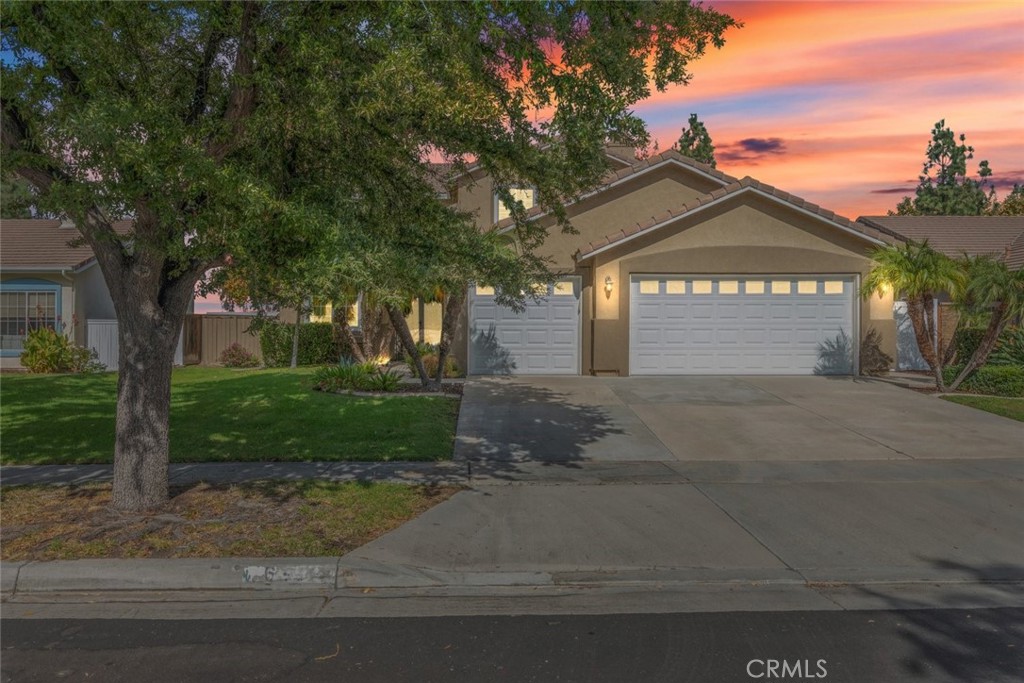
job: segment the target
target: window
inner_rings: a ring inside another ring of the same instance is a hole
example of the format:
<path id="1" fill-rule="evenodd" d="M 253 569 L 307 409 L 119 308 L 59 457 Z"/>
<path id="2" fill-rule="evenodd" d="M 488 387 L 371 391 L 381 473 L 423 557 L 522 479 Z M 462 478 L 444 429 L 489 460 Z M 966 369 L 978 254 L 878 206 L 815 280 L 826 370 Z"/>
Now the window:
<path id="1" fill-rule="evenodd" d="M 22 283 L 8 281 L 3 283 L 0 293 L 0 350 L 5 355 L 19 355 L 23 348 L 23 343 L 29 332 L 41 328 L 51 328 L 62 332 L 59 312 L 60 300 L 60 286 L 41 281 L 37 283 L 29 281 Z"/>
<path id="2" fill-rule="evenodd" d="M 310 322 L 330 322 L 332 318 L 333 308 L 331 303 L 321 298 L 313 298 L 311 306 Z"/>
<path id="3" fill-rule="evenodd" d="M 495 290 L 492 286 L 476 285 L 475 288 L 475 294 L 478 296 L 495 296 Z"/>
<path id="4" fill-rule="evenodd" d="M 509 189 L 512 199 L 522 204 L 523 208 L 527 210 L 531 209 L 536 203 L 536 196 L 534 188 L 522 187 L 514 187 Z M 504 219 L 509 217 L 511 213 L 509 209 L 497 194 L 495 196 L 495 221 L 499 222 Z"/>
<path id="5" fill-rule="evenodd" d="M 719 294 L 738 294 L 739 282 L 732 280 L 723 280 L 719 282 Z"/>
<path id="6" fill-rule="evenodd" d="M 844 294 L 844 283 L 841 281 L 824 281 L 824 293 L 827 295 Z"/>
<path id="7" fill-rule="evenodd" d="M 800 280 L 797 285 L 797 290 L 798 294 L 817 294 L 817 281 L 812 281 Z"/>
<path id="8" fill-rule="evenodd" d="M 560 281 L 555 283 L 553 293 L 556 296 L 569 296 L 574 295 L 574 283 L 571 281 Z"/>
<path id="9" fill-rule="evenodd" d="M 765 294 L 765 283 L 762 281 L 745 281 L 745 294 Z"/>
<path id="10" fill-rule="evenodd" d="M 685 281 L 681 280 L 668 280 L 666 283 L 666 294 L 685 294 L 686 290 L 685 285 Z"/>
<path id="11" fill-rule="evenodd" d="M 771 292 L 774 295 L 787 295 L 791 293 L 792 283 L 789 281 L 774 280 L 776 281 L 772 281 Z"/>
<path id="12" fill-rule="evenodd" d="M 641 280 L 639 284 L 639 290 L 641 294 L 659 294 L 659 282 L 655 280 Z"/>
<path id="13" fill-rule="evenodd" d="M 712 293 L 712 281 L 708 280 L 694 280 L 692 283 L 692 294 L 708 294 Z"/>
<path id="14" fill-rule="evenodd" d="M 334 321 L 334 307 L 333 303 L 321 298 L 313 297 L 311 304 L 311 311 L 309 317 L 309 322 L 320 323 L 329 323 Z M 349 327 L 357 328 L 360 326 L 361 302 L 361 295 L 356 302 L 347 306 L 348 311 L 346 322 Z"/>

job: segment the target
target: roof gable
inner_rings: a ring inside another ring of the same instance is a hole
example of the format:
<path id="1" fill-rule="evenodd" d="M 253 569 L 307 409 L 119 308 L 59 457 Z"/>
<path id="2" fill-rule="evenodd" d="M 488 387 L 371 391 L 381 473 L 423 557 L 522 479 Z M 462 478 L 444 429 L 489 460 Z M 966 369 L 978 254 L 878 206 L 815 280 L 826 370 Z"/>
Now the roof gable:
<path id="1" fill-rule="evenodd" d="M 737 179 L 716 169 L 685 156 L 674 150 L 669 150 L 620 170 L 608 172 L 600 186 L 566 203 L 566 206 L 572 206 L 590 198 L 598 196 L 618 186 L 653 174 L 657 171 L 669 167 L 680 168 L 720 187 L 725 187 L 732 183 L 740 182 Z M 527 220 L 535 220 L 551 213 L 540 206 L 536 206 L 527 211 Z M 498 230 L 508 230 L 514 226 L 514 219 L 506 218 L 497 224 Z"/>
<path id="2" fill-rule="evenodd" d="M 576 255 L 577 260 L 585 260 L 644 235 L 648 235 L 676 222 L 684 217 L 692 216 L 711 207 L 746 194 L 751 193 L 773 202 L 786 206 L 854 236 L 877 245 L 887 244 L 891 239 L 880 230 L 863 224 L 859 224 L 796 196 L 755 180 L 748 176 L 727 186 L 704 195 L 676 209 L 666 211 L 642 224 L 635 224 L 582 247 Z"/>

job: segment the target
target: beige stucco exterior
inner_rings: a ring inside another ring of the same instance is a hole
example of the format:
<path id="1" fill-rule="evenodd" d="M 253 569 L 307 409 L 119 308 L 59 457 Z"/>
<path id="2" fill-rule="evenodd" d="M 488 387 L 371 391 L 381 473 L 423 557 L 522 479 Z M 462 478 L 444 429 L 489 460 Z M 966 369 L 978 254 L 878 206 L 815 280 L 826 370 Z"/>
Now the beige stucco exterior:
<path id="1" fill-rule="evenodd" d="M 582 328 L 581 373 L 629 375 L 629 281 L 637 274 L 723 275 L 841 275 L 853 278 L 856 285 L 872 266 L 868 254 L 874 243 L 867 237 L 825 218 L 755 191 L 735 193 L 595 253 L 589 258 L 577 259 L 580 248 L 638 224 L 643 225 L 668 210 L 677 211 L 696 198 L 723 187 L 725 182 L 684 165 L 667 163 L 625 179 L 569 207 L 569 218 L 578 234 L 566 234 L 552 228 L 541 252 L 551 258 L 558 273 L 578 275 L 582 281 L 581 324 Z M 857 300 L 854 319 L 859 321 L 859 341 L 874 327 L 882 335 L 883 351 L 895 357 L 896 328 L 892 313 L 892 295 Z M 493 225 L 493 186 L 483 177 L 469 187 L 459 187 L 455 199 L 460 208 L 477 214 L 481 229 Z M 468 323 L 463 319 L 455 350 L 461 366 L 466 367 Z M 614 285 L 608 294 L 603 284 L 610 277 Z M 550 228 L 550 218 L 536 218 Z"/>

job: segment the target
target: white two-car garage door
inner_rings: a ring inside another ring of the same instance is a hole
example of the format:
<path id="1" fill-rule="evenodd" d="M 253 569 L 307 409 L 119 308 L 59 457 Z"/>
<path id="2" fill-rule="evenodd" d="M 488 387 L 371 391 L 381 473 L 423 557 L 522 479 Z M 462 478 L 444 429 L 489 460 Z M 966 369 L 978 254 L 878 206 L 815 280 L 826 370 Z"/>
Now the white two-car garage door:
<path id="1" fill-rule="evenodd" d="M 517 374 L 576 375 L 580 373 L 580 287 L 578 278 L 566 278 L 548 287 L 545 295 L 538 301 L 527 299 L 525 311 L 516 312 L 495 302 L 494 291 L 491 287 L 470 286 L 468 299 L 469 335 L 469 374 Z"/>
<path id="2" fill-rule="evenodd" d="M 676 275 L 664 276 L 632 276 L 630 297 L 630 375 L 739 374 L 848 374 L 853 371 L 855 298 L 855 285 L 853 277 L 831 276 L 760 276 L 708 277 Z"/>

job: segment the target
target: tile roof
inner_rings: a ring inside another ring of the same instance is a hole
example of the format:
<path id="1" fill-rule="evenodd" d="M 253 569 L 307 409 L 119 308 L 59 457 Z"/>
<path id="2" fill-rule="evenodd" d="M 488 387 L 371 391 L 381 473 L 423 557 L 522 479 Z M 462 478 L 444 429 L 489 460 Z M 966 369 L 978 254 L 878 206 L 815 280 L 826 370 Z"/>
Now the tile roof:
<path id="1" fill-rule="evenodd" d="M 1011 268 L 1018 269 L 1024 266 L 1024 217 L 1016 216 L 863 216 L 857 219 L 860 223 L 878 228 L 891 234 L 902 241 L 927 241 L 934 249 L 955 258 L 966 253 L 972 256 L 987 254 L 1006 261 Z"/>
<path id="2" fill-rule="evenodd" d="M 16 270 L 20 268 L 61 270 L 65 269 L 72 270 L 85 265 L 94 258 L 91 248 L 87 245 L 71 246 L 69 241 L 80 240 L 81 236 L 71 223 L 63 223 L 59 220 L 31 219 L 1 219 L 0 224 L 0 268 L 7 270 Z M 132 221 L 117 221 L 114 225 L 115 230 L 122 234 L 130 232 Z"/>
<path id="3" fill-rule="evenodd" d="M 668 210 L 641 223 L 634 224 L 601 239 L 586 245 L 577 252 L 577 259 L 583 259 L 606 247 L 631 238 L 639 234 L 655 230 L 683 216 L 697 211 L 702 207 L 715 203 L 724 198 L 753 190 L 774 199 L 813 214 L 846 230 L 858 233 L 870 240 L 878 242 L 890 242 L 892 238 L 874 227 L 854 222 L 797 196 L 783 191 L 747 176 L 713 192 L 702 195 L 677 208 Z"/>
<path id="4" fill-rule="evenodd" d="M 714 168 L 685 156 L 674 150 L 669 150 L 637 162 L 630 166 L 617 170 L 612 170 L 605 175 L 600 186 L 575 200 L 566 204 L 569 205 L 598 194 L 612 186 L 666 162 L 672 161 L 691 168 L 719 182 L 724 186 L 733 183 L 739 182 L 736 178 Z M 539 206 L 533 206 L 527 213 L 527 218 L 531 219 L 547 214 L 546 210 Z M 512 218 L 505 218 L 497 224 L 498 230 L 507 228 L 515 224 Z"/>

